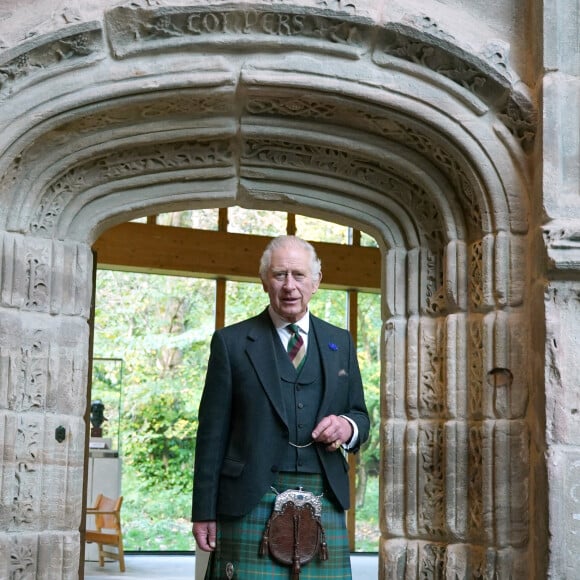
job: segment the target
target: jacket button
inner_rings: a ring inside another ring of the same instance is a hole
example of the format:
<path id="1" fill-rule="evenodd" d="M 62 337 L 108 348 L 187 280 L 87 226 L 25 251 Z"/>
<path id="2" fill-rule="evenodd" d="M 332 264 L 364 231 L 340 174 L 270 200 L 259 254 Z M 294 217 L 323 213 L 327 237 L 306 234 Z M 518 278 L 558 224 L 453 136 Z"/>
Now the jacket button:
<path id="1" fill-rule="evenodd" d="M 275 473 L 278 472 L 278 467 L 277 465 L 274 465 L 271 467 L 271 471 Z"/>

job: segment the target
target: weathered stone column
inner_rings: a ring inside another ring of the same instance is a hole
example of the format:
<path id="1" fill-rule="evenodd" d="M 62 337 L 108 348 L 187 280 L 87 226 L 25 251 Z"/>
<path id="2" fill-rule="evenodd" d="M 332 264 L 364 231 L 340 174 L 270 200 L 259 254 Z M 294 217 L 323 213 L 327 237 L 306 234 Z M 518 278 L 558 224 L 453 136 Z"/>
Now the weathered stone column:
<path id="1" fill-rule="evenodd" d="M 79 538 L 83 501 L 84 446 L 86 426 L 84 417 L 87 404 L 87 381 L 92 260 L 90 250 L 86 245 L 0 233 L 0 447 L 2 451 L 2 476 L 0 480 L 0 551 L 5 557 L 0 558 L 0 578 L 43 578 L 47 580 L 78 578 L 80 545 Z"/>
<path id="2" fill-rule="evenodd" d="M 542 352 L 541 338 L 544 339 L 545 366 L 544 370 L 545 386 L 547 481 L 549 543 L 547 556 L 549 578 L 577 579 L 580 562 L 580 395 L 580 217 L 580 142 L 578 135 L 580 124 L 580 52 L 578 42 L 578 22 L 580 11 L 578 3 L 570 0 L 544 4 L 544 40 L 543 115 L 543 187 L 542 224 L 548 260 L 547 276 L 540 270 L 536 283 L 544 289 L 545 335 L 538 336 L 537 349 Z"/>

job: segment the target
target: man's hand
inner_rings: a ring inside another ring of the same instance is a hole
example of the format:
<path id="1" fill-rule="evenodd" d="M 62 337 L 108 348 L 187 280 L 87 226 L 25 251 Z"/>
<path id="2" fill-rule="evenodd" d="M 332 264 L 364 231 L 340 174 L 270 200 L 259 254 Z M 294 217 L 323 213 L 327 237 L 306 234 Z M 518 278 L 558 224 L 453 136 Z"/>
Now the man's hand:
<path id="1" fill-rule="evenodd" d="M 215 521 L 203 521 L 199 522 L 194 522 L 193 525 L 192 532 L 200 549 L 207 552 L 210 552 L 214 550 L 216 546 L 216 537 L 217 525 Z"/>
<path id="2" fill-rule="evenodd" d="M 312 437 L 315 442 L 325 444 L 327 451 L 336 451 L 343 444 L 349 442 L 353 434 L 353 428 L 350 422 L 342 416 L 330 415 L 321 420 L 312 433 Z"/>

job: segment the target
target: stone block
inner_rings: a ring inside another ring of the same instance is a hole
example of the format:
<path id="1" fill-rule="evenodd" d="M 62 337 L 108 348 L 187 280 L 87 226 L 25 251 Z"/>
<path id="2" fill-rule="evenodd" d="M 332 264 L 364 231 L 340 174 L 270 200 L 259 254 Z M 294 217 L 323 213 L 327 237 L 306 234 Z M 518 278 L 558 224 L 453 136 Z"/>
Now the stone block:
<path id="1" fill-rule="evenodd" d="M 0 525 L 3 530 L 14 533 L 48 530 L 78 530 L 81 522 L 84 461 L 85 424 L 83 418 L 49 414 L 0 412 L 0 441 L 3 446 L 3 477 L 0 483 L 0 496 L 2 500 L 0 511 Z"/>
<path id="2" fill-rule="evenodd" d="M 89 245 L 68 241 L 60 241 L 4 232 L 0 232 L 0 261 L 4 266 L 0 272 L 0 306 L 15 308 L 33 312 L 60 313 L 67 315 L 79 315 L 88 319 L 91 299 L 92 256 Z"/>
<path id="3" fill-rule="evenodd" d="M 578 577 L 578 554 L 580 554 L 580 450 L 577 446 L 571 447 L 553 446 L 550 451 L 548 459 L 548 479 L 552 482 L 549 500 L 549 533 L 551 537 L 551 555 L 547 577 L 572 580 Z"/>
<path id="4" fill-rule="evenodd" d="M 57 317 L 41 313 L 17 311 L 0 307 L 0 409 L 8 409 L 16 413 L 37 412 L 63 413 L 82 417 L 86 408 L 86 392 L 88 377 L 88 365 L 89 325 L 84 318 L 63 316 Z"/>
<path id="5" fill-rule="evenodd" d="M 580 439 L 580 391 L 578 387 L 578 377 L 580 377 L 580 334 L 577 330 L 580 326 L 580 282 L 552 282 L 545 293 L 545 312 L 546 334 L 545 347 L 546 431 L 548 443 L 575 445 Z"/>

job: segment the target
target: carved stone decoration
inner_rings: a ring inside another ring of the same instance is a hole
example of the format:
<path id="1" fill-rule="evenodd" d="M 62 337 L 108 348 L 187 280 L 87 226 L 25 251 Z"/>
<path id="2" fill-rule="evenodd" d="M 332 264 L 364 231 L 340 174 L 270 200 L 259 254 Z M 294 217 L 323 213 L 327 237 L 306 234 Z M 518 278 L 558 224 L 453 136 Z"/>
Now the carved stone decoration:
<path id="1" fill-rule="evenodd" d="M 421 338 L 420 350 L 422 354 L 420 360 L 419 405 L 421 418 L 443 418 L 446 409 L 445 368 L 444 362 L 446 354 L 445 326 L 443 318 L 431 320 L 424 318 L 421 324 Z"/>
<path id="2" fill-rule="evenodd" d="M 15 438 L 13 447 L 14 451 L 14 464 L 15 470 L 13 476 L 11 510 L 11 520 L 9 524 L 9 531 L 35 529 L 35 517 L 38 511 L 37 505 L 40 480 L 42 473 L 39 453 L 42 447 L 42 422 L 40 414 L 24 414 L 19 416 L 16 422 Z"/>
<path id="3" fill-rule="evenodd" d="M 282 39 L 289 44 L 300 38 L 301 44 L 309 44 L 320 50 L 347 50 L 354 56 L 363 52 L 366 38 L 373 38 L 371 21 L 340 13 L 331 16 L 325 11 L 320 14 L 298 10 L 294 12 L 276 5 L 267 10 L 250 7 L 244 10 L 225 5 L 213 10 L 195 7 L 184 9 L 175 8 L 143 9 L 133 6 L 122 6 L 110 11 L 107 18 L 107 27 L 116 58 L 159 49 L 160 44 L 180 47 L 195 44 L 209 45 L 211 36 L 220 35 L 220 41 L 241 44 L 251 41 L 267 42 L 268 38 Z M 397 23 L 389 24 L 382 30 L 375 62 L 382 64 L 381 53 L 415 62 L 449 78 L 497 110 L 500 117 L 525 149 L 529 150 L 533 144 L 536 116 L 529 98 L 513 89 L 505 54 L 498 58 L 498 48 L 490 53 L 490 46 L 479 59 L 448 41 L 449 37 L 427 17 L 408 25 Z M 344 6 L 356 13 L 356 6 L 351 2 Z M 334 0 L 339 6 L 343 8 L 340 0 Z M 326 0 L 321 6 L 329 6 Z"/>
<path id="4" fill-rule="evenodd" d="M 84 358 L 85 352 L 80 341 L 88 336 L 88 328 L 85 320 L 63 320 L 53 329 L 49 331 L 50 320 L 46 317 L 32 317 L 27 321 L 19 321 L 14 312 L 2 311 L 3 324 L 0 330 L 0 376 L 3 380 L 3 388 L 0 392 L 0 407 L 16 413 L 44 412 L 82 414 L 86 405 L 84 394 L 87 379 L 88 365 Z M 11 340 L 18 340 L 18 346 L 11 346 Z M 65 388 L 67 393 L 66 397 L 60 396 Z"/>
<path id="5" fill-rule="evenodd" d="M 484 367 L 484 335 L 482 325 L 482 319 L 477 316 L 473 316 L 469 319 L 468 326 L 468 378 L 467 382 L 468 386 L 468 409 L 469 417 L 476 419 L 481 419 L 484 415 L 483 371 Z"/>
<path id="6" fill-rule="evenodd" d="M 497 51 L 490 60 L 489 47 L 479 59 L 456 45 L 451 37 L 443 32 L 429 16 L 406 23 L 397 23 L 387 24 L 381 34 L 375 59 L 378 65 L 386 65 L 389 61 L 384 56 L 394 56 L 427 68 L 448 78 L 480 99 L 497 112 L 498 116 L 527 152 L 533 147 L 537 117 L 529 96 L 512 88 L 513 79 L 507 70 L 506 57 L 496 58 Z"/>
<path id="7" fill-rule="evenodd" d="M 446 475 L 444 449 L 444 433 L 443 424 L 436 422 L 421 422 L 418 444 L 419 445 L 418 468 L 419 481 L 417 490 L 419 502 L 418 506 L 419 530 L 421 534 L 426 534 L 433 539 L 447 536 L 446 522 L 446 510 L 445 499 Z"/>
<path id="8" fill-rule="evenodd" d="M 45 532 L 41 534 L 25 533 L 11 536 L 0 532 L 0 552 L 7 557 L 0 558 L 0 577 L 18 580 L 28 580 L 35 577 L 41 580 L 51 580 L 57 578 L 61 580 L 75 580 L 79 577 L 78 564 L 80 556 L 78 533 Z"/>
<path id="9" fill-rule="evenodd" d="M 475 422 L 468 425 L 468 451 L 467 455 L 468 461 L 467 469 L 468 475 L 468 485 L 467 494 L 468 500 L 467 529 L 471 542 L 486 542 L 485 525 L 483 516 L 484 510 L 483 492 L 484 484 L 483 441 L 483 435 L 481 423 Z"/>
<path id="10" fill-rule="evenodd" d="M 561 219 L 551 221 L 542 227 L 543 237 L 548 256 L 548 265 L 551 271 L 559 271 L 566 272 L 580 269 L 580 227 L 575 220 Z"/>
<path id="11" fill-rule="evenodd" d="M 422 576 L 426 578 L 437 578 L 445 576 L 446 568 L 445 564 L 447 559 L 447 546 L 442 544 L 437 544 L 429 542 L 422 545 L 419 552 L 420 556 L 419 567 Z"/>
<path id="12" fill-rule="evenodd" d="M 29 311 L 51 313 L 60 312 L 88 317 L 89 312 L 85 301 L 90 292 L 85 286 L 85 278 L 92 269 L 92 256 L 88 247 L 71 242 L 47 241 L 14 234 L 0 233 L 0 258 L 5 268 L 0 279 L 0 306 L 17 307 Z"/>
<path id="13" fill-rule="evenodd" d="M 405 541 L 394 539 L 384 544 L 384 578 L 391 578 L 454 578 L 463 579 L 472 578 L 476 579 L 509 578 L 531 578 L 531 564 L 526 551 L 512 548 L 492 548 L 484 549 L 476 545 L 454 544 L 444 545 L 431 542 Z"/>
<path id="14" fill-rule="evenodd" d="M 8 400 L 8 407 L 16 412 L 39 411 L 44 408 L 46 394 L 48 374 L 48 359 L 46 351 L 46 341 L 43 345 L 42 333 L 38 330 L 36 340 L 28 345 L 22 345 L 19 359 L 15 357 L 10 357 L 7 362 L 12 365 L 18 364 L 18 376 L 20 380 L 12 386 Z"/>
<path id="15" fill-rule="evenodd" d="M 17 579 L 36 578 L 38 573 L 37 566 L 37 537 L 32 534 L 23 534 L 14 538 L 10 543 L 7 550 L 4 554 L 9 554 L 9 558 L 6 558 L 8 565 L 7 575 L 3 577 Z"/>
<path id="16" fill-rule="evenodd" d="M 119 127 L 130 127 L 145 122 L 172 119 L 173 123 L 190 121 L 197 118 L 206 118 L 230 112 L 234 108 L 232 89 L 226 86 L 222 95 L 218 94 L 217 88 L 210 92 L 206 89 L 181 90 L 170 95 L 156 93 L 149 98 L 141 97 L 139 103 L 132 103 L 106 109 L 101 111 L 89 112 L 81 117 L 62 125 L 51 134 L 47 135 L 47 139 L 54 138 L 56 142 L 61 135 L 67 137 L 97 133 L 104 129 L 113 130 Z"/>
<path id="17" fill-rule="evenodd" d="M 39 530 L 55 530 L 72 529 L 78 525 L 78 514 L 82 504 L 82 494 L 84 423 L 82 418 L 67 419 L 62 416 L 47 416 L 40 413 L 17 414 L 0 411 L 0 441 L 3 451 L 3 476 L 0 480 L 0 492 L 2 499 L 0 506 L 0 552 L 8 557 L 0 559 L 0 577 L 5 578 L 56 578 L 69 580 L 78 577 L 78 560 L 80 551 L 78 531 L 65 533 Z M 47 441 L 46 434 L 54 431 L 55 426 L 64 422 L 67 426 L 66 431 L 71 433 L 66 442 L 60 443 Z M 42 574 L 38 569 L 39 561 L 42 565 Z"/>
<path id="18" fill-rule="evenodd" d="M 447 301 L 447 296 L 444 287 L 440 287 L 434 292 L 430 292 L 428 298 L 428 304 L 427 308 L 429 313 L 436 314 L 446 313 L 447 309 L 446 303 Z"/>
<path id="19" fill-rule="evenodd" d="M 35 38 L 14 49 L 7 50 L 0 55 L 0 100 L 15 89 L 15 85 L 20 79 L 32 77 L 41 73 L 48 74 L 54 74 L 55 70 L 64 65 L 74 64 L 78 67 L 81 63 L 88 64 L 103 50 L 102 32 L 98 23 L 83 23 L 73 25 L 59 31 Z"/>
<path id="20" fill-rule="evenodd" d="M 274 92 L 270 89 L 267 97 L 261 95 L 254 89 L 249 92 L 245 107 L 252 116 L 275 116 L 310 119 L 317 122 L 345 124 L 358 130 L 384 137 L 390 142 L 401 144 L 425 158 L 445 174 L 455 193 L 455 198 L 461 205 L 467 218 L 466 224 L 472 234 L 479 234 L 484 229 L 482 211 L 478 204 L 472 179 L 460 164 L 455 153 L 447 148 L 437 135 L 429 133 L 423 128 L 409 124 L 408 120 L 399 119 L 392 111 L 382 110 L 378 107 L 363 107 L 362 103 L 343 99 L 339 102 L 333 97 L 323 93 L 309 95 Z M 445 236 L 437 229 L 432 235 L 438 235 L 440 244 Z"/>
<path id="21" fill-rule="evenodd" d="M 484 285 L 483 278 L 484 274 L 483 267 L 483 244 L 480 240 L 471 244 L 469 255 L 469 273 L 468 277 L 469 283 L 469 296 L 471 307 L 477 310 L 484 304 Z"/>
<path id="22" fill-rule="evenodd" d="M 347 150 L 341 150 L 328 146 L 308 145 L 285 140 L 271 139 L 246 139 L 244 144 L 243 159 L 244 167 L 261 167 L 266 166 L 307 171 L 340 178 L 363 184 L 377 191 L 396 198 L 398 203 L 403 204 L 409 213 L 419 220 L 422 226 L 421 230 L 431 244 L 433 252 L 441 254 L 444 235 L 442 231 L 442 217 L 437 207 L 434 206 L 427 193 L 416 184 L 405 182 L 402 176 L 397 175 L 395 167 L 378 159 L 373 163 Z"/>
<path id="23" fill-rule="evenodd" d="M 183 170 L 199 170 L 215 167 L 228 169 L 232 164 L 232 153 L 229 139 L 186 141 L 151 146 L 147 145 L 138 146 L 101 156 L 74 167 L 54 180 L 41 199 L 35 216 L 29 227 L 31 232 L 37 234 L 50 235 L 66 205 L 83 192 L 96 186 L 120 179 Z"/>

